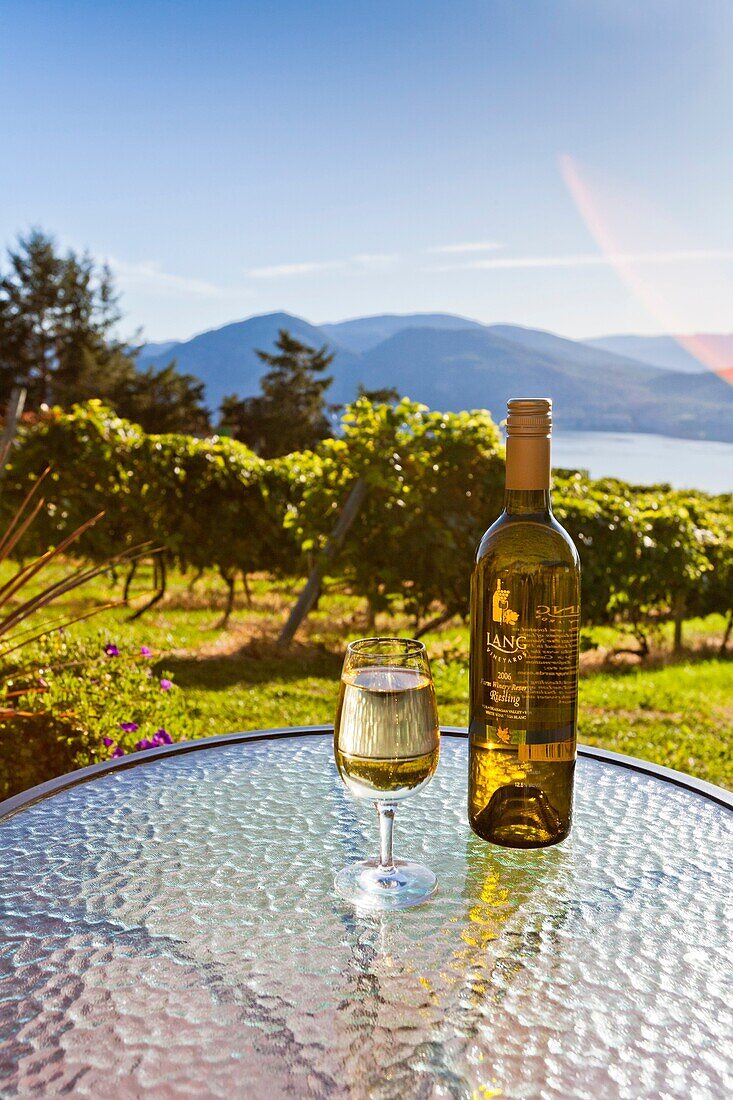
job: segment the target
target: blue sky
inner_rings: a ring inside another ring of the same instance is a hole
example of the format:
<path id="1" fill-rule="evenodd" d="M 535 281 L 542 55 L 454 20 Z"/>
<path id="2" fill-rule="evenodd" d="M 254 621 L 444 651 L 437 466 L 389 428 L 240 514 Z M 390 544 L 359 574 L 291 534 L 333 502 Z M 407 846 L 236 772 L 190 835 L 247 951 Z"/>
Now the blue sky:
<path id="1" fill-rule="evenodd" d="M 486 321 L 510 321 L 579 336 L 625 331 L 730 331 L 733 327 L 733 168 L 732 4 L 713 0 L 484 0 L 333 2 L 314 0 L 251 2 L 0 0 L 0 61 L 2 78 L 0 244 L 35 224 L 53 232 L 60 242 L 110 260 L 122 293 L 128 331 L 142 325 L 147 339 L 177 338 L 257 312 L 286 309 L 319 323 L 374 312 L 448 310 Z M 561 164 L 569 164 L 588 201 L 580 203 Z"/>

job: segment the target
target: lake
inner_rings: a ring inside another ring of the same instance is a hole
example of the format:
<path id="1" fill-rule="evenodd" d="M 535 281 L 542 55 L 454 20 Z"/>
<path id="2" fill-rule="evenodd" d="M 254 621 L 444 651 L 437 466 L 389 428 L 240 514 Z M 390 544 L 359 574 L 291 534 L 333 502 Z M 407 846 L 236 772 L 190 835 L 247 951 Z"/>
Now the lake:
<path id="1" fill-rule="evenodd" d="M 733 443 L 672 438 L 653 434 L 568 431 L 555 429 L 553 433 L 552 458 L 553 466 L 570 467 L 588 470 L 592 478 L 611 476 L 639 484 L 666 482 L 677 488 L 692 488 L 717 493 L 733 491 Z"/>

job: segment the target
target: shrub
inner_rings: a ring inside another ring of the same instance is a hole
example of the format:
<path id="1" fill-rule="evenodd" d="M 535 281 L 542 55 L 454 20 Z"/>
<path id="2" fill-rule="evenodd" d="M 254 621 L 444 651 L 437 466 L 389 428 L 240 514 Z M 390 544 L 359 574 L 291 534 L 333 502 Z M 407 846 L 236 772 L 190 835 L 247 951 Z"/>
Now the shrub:
<path id="1" fill-rule="evenodd" d="M 0 720 L 0 800 L 94 761 L 91 735 L 75 718 L 44 711 L 36 711 Z"/>
<path id="2" fill-rule="evenodd" d="M 54 632 L 24 655 L 24 665 L 5 672 L 6 707 L 0 722 L 0 796 L 4 797 L 67 771 L 158 744 L 185 739 L 186 724 L 191 715 L 191 703 L 185 704 L 170 676 L 153 665 L 152 652 L 122 651 L 102 632 L 87 640 L 73 639 L 65 632 Z"/>
<path id="3" fill-rule="evenodd" d="M 676 491 L 666 486 L 648 487 L 634 486 L 612 479 L 592 481 L 579 474 L 556 480 L 556 512 L 578 545 L 583 568 L 583 615 L 585 622 L 625 622 L 631 627 L 646 650 L 648 626 L 671 619 L 676 623 L 676 643 L 681 641 L 681 624 L 686 616 L 729 612 L 733 601 L 733 508 L 730 496 L 712 497 L 702 492 Z"/>
<path id="4" fill-rule="evenodd" d="M 357 478 L 368 483 L 367 497 L 331 568 L 377 611 L 400 601 L 419 624 L 436 604 L 448 614 L 468 612 L 468 576 L 476 543 L 501 508 L 504 460 L 498 432 L 488 412 L 439 413 L 405 400 L 394 405 L 378 404 L 362 397 L 345 410 L 342 437 L 324 441 L 315 452 L 295 453 L 266 463 L 236 441 L 214 437 L 203 441 L 180 435 L 148 435 L 93 401 L 66 414 L 54 410 L 22 429 L 0 506 L 7 513 L 50 460 L 54 495 L 35 527 L 36 552 L 44 551 L 89 517 L 104 509 L 105 520 L 85 533 L 80 547 L 93 561 L 104 561 L 122 549 L 149 540 L 164 548 L 168 559 L 184 567 L 216 568 L 232 587 L 235 571 L 266 571 L 302 576 L 324 545 Z M 579 546 L 583 569 L 583 613 L 586 623 L 627 622 L 642 639 L 649 624 L 673 617 L 679 626 L 685 616 L 731 611 L 733 603 L 733 497 L 629 485 L 612 478 L 595 481 L 565 470 L 555 478 L 555 510 Z"/>
<path id="5" fill-rule="evenodd" d="M 468 580 L 474 549 L 489 517 L 498 513 L 503 492 L 503 461 L 497 429 L 488 412 L 438 413 L 404 399 L 396 405 L 376 405 L 362 397 L 346 409 L 343 439 L 323 441 L 311 461 L 300 455 L 302 491 L 288 512 L 286 523 L 296 530 L 304 551 L 323 547 L 354 481 L 361 476 L 368 484 L 368 494 L 338 556 L 338 567 L 354 591 L 366 597 L 374 611 L 388 608 L 399 598 L 418 624 L 436 600 L 451 614 L 468 610 Z"/>
<path id="6" fill-rule="evenodd" d="M 118 417 L 98 401 L 91 401 L 67 414 L 55 409 L 21 431 L 8 473 L 2 508 L 9 511 L 50 462 L 50 502 L 34 528 L 34 544 L 24 547 L 40 552 L 57 543 L 91 514 L 105 512 L 105 520 L 82 537 L 78 548 L 93 561 L 105 561 L 123 549 L 145 543 L 162 548 L 168 561 L 185 568 L 216 568 L 226 577 L 235 570 L 250 571 L 282 567 L 285 560 L 283 522 L 286 504 L 281 476 L 241 443 L 222 437 L 198 439 L 182 435 L 150 435 Z M 293 543 L 293 559 L 299 555 Z"/>

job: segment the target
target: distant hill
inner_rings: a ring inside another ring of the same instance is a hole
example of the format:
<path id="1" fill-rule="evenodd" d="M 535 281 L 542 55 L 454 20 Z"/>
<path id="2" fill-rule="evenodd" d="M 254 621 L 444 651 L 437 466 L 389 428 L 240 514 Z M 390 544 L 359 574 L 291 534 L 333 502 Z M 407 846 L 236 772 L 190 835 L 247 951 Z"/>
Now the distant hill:
<path id="1" fill-rule="evenodd" d="M 600 366 L 582 362 L 583 349 L 576 359 L 567 354 L 531 349 L 514 341 L 501 338 L 488 329 L 456 332 L 407 328 L 362 356 L 358 364 L 360 378 L 370 389 L 392 384 L 408 395 L 432 407 L 449 410 L 487 406 L 497 420 L 505 418 L 507 398 L 520 393 L 552 396 L 555 406 L 556 423 L 565 427 L 592 430 L 625 431 L 647 430 L 636 410 L 647 406 L 654 393 L 648 380 L 662 377 L 664 372 L 640 367 L 638 378 L 625 358 L 612 364 L 610 354 Z M 671 417 L 666 416 L 664 426 L 656 429 L 670 435 Z"/>
<path id="2" fill-rule="evenodd" d="M 450 314 L 434 313 L 398 315 L 387 314 L 354 319 L 333 324 L 323 324 L 318 327 L 336 344 L 353 352 L 359 353 L 369 350 L 390 337 L 407 328 L 427 328 L 439 330 L 481 329 L 486 327 L 477 322 Z"/>
<path id="3" fill-rule="evenodd" d="M 500 324 L 488 326 L 487 330 L 496 336 L 520 344 L 527 349 L 561 359 L 566 369 L 575 368 L 584 375 L 589 371 L 603 370 L 607 368 L 617 377 L 623 377 L 629 380 L 650 379 L 656 375 L 659 369 L 645 362 L 640 362 L 623 354 L 611 353 L 600 347 L 590 346 L 586 343 L 570 340 L 542 330 L 537 330 L 513 325 Z"/>
<path id="4" fill-rule="evenodd" d="M 639 422 L 643 423 L 646 418 L 663 421 L 670 424 L 670 430 L 666 434 L 680 437 L 713 439 L 733 442 L 733 378 L 726 382 L 710 371 L 694 376 L 694 399 L 690 392 L 690 375 L 679 372 L 668 371 L 656 378 L 647 401 L 639 404 Z"/>
<path id="5" fill-rule="evenodd" d="M 245 397 L 258 391 L 263 367 L 255 349 L 272 350 L 280 329 L 286 329 L 298 339 L 313 346 L 320 346 L 327 343 L 334 349 L 334 340 L 305 320 L 284 312 L 260 315 L 199 334 L 187 341 L 164 345 L 163 352 L 157 344 L 144 347 L 138 360 L 141 366 L 162 366 L 175 359 L 180 371 L 196 375 L 205 383 L 207 402 L 212 409 L 217 410 L 223 397 L 233 392 Z M 350 357 L 348 352 L 339 352 L 340 366 L 347 366 Z"/>
<path id="6" fill-rule="evenodd" d="M 175 358 L 180 369 L 204 380 L 209 405 L 215 410 L 226 393 L 249 395 L 257 392 L 263 368 L 254 349 L 272 349 L 281 327 L 312 346 L 329 345 L 335 353 L 330 399 L 341 404 L 352 399 L 360 382 L 369 388 L 396 387 L 399 392 L 434 408 L 449 410 L 485 407 L 498 419 L 504 418 L 507 397 L 525 394 L 549 395 L 555 400 L 556 423 L 569 429 L 648 432 L 677 436 L 733 441 L 733 387 L 712 374 L 671 371 L 615 353 L 596 343 L 571 341 L 547 332 L 510 325 L 484 325 L 448 314 L 384 315 L 317 327 L 288 313 L 273 313 L 230 324 L 180 343 L 143 349 L 141 363 L 161 365 Z"/>
<path id="7" fill-rule="evenodd" d="M 709 368 L 698 359 L 672 336 L 651 336 L 617 335 L 592 339 L 583 342 L 587 345 L 603 349 L 669 370 L 693 373 L 703 373 Z M 723 365 L 733 368 L 733 334 L 701 334 L 694 338 L 718 357 Z"/>
<path id="8" fill-rule="evenodd" d="M 142 359 L 149 361 L 156 357 L 164 355 L 171 352 L 174 348 L 178 346 L 179 342 L 174 340 L 161 342 L 151 343 L 144 345 Z"/>

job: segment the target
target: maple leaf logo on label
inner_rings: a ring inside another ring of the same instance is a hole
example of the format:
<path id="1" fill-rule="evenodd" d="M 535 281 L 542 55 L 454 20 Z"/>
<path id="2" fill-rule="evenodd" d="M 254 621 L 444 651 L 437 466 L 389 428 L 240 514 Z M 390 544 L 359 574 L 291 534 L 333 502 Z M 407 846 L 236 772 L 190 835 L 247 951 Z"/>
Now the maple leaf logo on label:
<path id="1" fill-rule="evenodd" d="M 499 739 L 506 744 L 510 743 L 511 739 L 509 729 L 498 726 L 496 731 Z"/>

